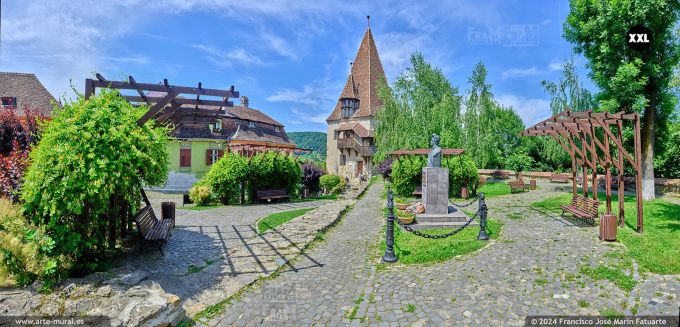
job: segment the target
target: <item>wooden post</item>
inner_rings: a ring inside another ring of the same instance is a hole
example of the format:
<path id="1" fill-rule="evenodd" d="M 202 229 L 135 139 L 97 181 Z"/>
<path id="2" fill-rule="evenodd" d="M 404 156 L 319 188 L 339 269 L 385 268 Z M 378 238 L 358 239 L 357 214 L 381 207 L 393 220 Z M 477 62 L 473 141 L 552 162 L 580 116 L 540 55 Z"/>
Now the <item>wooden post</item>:
<path id="1" fill-rule="evenodd" d="M 605 185 L 606 207 L 606 214 L 611 215 L 611 177 L 610 164 L 608 160 L 605 167 Z M 603 136 L 604 145 L 605 149 L 608 155 L 610 153 L 609 144 L 609 139 L 607 134 L 605 133 Z"/>
<path id="2" fill-rule="evenodd" d="M 637 215 L 637 231 L 642 234 L 644 230 L 643 225 L 643 214 L 642 191 L 642 186 L 641 163 L 642 158 L 641 151 L 640 128 L 640 119 L 638 114 L 635 114 L 634 121 L 634 138 L 636 173 L 636 193 Z"/>
<path id="3" fill-rule="evenodd" d="M 575 155 L 572 155 L 572 190 L 573 196 L 574 198 L 577 194 L 577 183 L 576 179 L 577 175 L 576 158 Z"/>
<path id="4" fill-rule="evenodd" d="M 623 166 L 624 162 L 623 153 L 623 149 L 617 146 L 618 150 L 618 154 L 619 166 L 620 168 L 618 174 L 618 195 L 619 217 L 619 226 L 624 228 L 625 222 L 625 202 L 624 204 L 625 196 L 625 186 L 623 177 L 624 175 Z M 617 124 L 617 129 L 618 133 L 617 135 L 619 143 L 622 144 L 622 121 L 618 119 Z"/>
<path id="5" fill-rule="evenodd" d="M 591 133 L 590 137 L 591 153 L 591 162 L 593 163 L 592 172 L 592 187 L 593 199 L 597 201 L 598 199 L 598 185 L 597 172 L 596 165 L 597 167 L 598 158 L 595 146 L 594 137 L 595 139 L 595 131 L 593 126 L 591 123 Z"/>
<path id="6" fill-rule="evenodd" d="M 90 79 L 86 79 L 85 86 L 85 95 L 84 93 L 85 99 L 89 99 L 94 93 L 95 91 L 93 81 Z"/>
<path id="7" fill-rule="evenodd" d="M 584 159 L 583 170 L 583 175 L 582 179 L 583 181 L 582 185 L 583 193 L 584 197 L 587 198 L 589 197 L 588 190 L 588 181 L 587 160 L 587 154 L 585 146 L 585 141 L 582 135 L 579 132 L 579 139 L 581 143 L 581 146 Z"/>

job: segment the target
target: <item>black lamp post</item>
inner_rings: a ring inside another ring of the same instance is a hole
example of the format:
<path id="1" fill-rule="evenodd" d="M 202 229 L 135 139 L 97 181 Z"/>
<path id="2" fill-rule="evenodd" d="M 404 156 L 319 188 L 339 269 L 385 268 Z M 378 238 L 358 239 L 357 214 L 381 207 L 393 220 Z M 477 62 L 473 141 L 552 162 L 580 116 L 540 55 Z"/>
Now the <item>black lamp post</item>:
<path id="1" fill-rule="evenodd" d="M 393 203 L 393 197 L 390 185 L 388 183 L 387 204 L 388 213 L 387 216 L 386 239 L 386 247 L 385 252 L 381 261 L 391 263 L 396 262 L 398 259 L 394 252 L 394 219 L 395 219 L 393 211 L 394 204 Z"/>
<path id="2" fill-rule="evenodd" d="M 479 204 L 480 226 L 480 230 L 477 239 L 480 240 L 487 240 L 490 238 L 489 237 L 486 230 L 487 222 L 487 209 L 488 211 L 485 201 L 485 197 L 484 193 L 480 193 L 479 198 Z"/>

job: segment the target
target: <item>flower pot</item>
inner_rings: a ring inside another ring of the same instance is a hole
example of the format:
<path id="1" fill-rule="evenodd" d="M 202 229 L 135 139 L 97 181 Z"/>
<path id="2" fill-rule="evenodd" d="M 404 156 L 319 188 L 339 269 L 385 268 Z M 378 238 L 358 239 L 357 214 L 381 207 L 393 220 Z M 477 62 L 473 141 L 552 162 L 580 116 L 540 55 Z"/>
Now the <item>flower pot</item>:
<path id="1" fill-rule="evenodd" d="M 401 223 L 407 225 L 413 223 L 413 222 L 415 218 L 413 215 L 408 215 L 410 216 L 398 217 L 397 217 Z"/>
<path id="2" fill-rule="evenodd" d="M 461 196 L 463 199 L 467 199 L 469 196 L 469 192 L 467 187 L 462 187 L 461 190 Z"/>
<path id="3" fill-rule="evenodd" d="M 406 203 L 396 203 L 396 205 L 397 209 L 402 210 L 406 210 L 408 206 L 408 204 Z"/>

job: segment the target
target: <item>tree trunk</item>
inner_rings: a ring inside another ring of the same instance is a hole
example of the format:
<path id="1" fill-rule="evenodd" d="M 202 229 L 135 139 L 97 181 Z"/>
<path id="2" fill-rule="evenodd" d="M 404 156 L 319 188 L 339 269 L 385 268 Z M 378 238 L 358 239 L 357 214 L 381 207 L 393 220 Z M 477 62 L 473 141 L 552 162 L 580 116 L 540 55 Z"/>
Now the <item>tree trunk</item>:
<path id="1" fill-rule="evenodd" d="M 642 186 L 642 192 L 643 200 L 653 200 L 655 196 L 654 157 L 655 131 L 655 121 L 657 101 L 656 92 L 653 92 L 650 97 L 650 101 L 648 106 L 645 110 L 642 120 L 641 133 L 641 144 L 642 156 L 641 160 Z"/>

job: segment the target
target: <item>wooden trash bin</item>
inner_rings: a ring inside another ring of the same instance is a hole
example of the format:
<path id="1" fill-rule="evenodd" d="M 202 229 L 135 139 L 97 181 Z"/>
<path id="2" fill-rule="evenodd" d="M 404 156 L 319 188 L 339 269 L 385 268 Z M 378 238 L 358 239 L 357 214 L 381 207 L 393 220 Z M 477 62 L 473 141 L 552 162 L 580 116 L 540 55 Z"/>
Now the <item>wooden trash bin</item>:
<path id="1" fill-rule="evenodd" d="M 617 229 L 617 216 L 610 214 L 606 214 L 601 216 L 600 221 L 599 232 L 599 236 L 600 240 L 605 241 L 616 241 Z"/>
<path id="2" fill-rule="evenodd" d="M 162 219 L 171 219 L 172 221 L 172 225 L 174 228 L 175 224 L 175 202 L 162 202 L 161 207 L 161 215 Z"/>
<path id="3" fill-rule="evenodd" d="M 537 189 L 537 181 L 535 179 L 531 179 L 533 180 L 530 180 L 530 189 L 534 190 Z"/>

